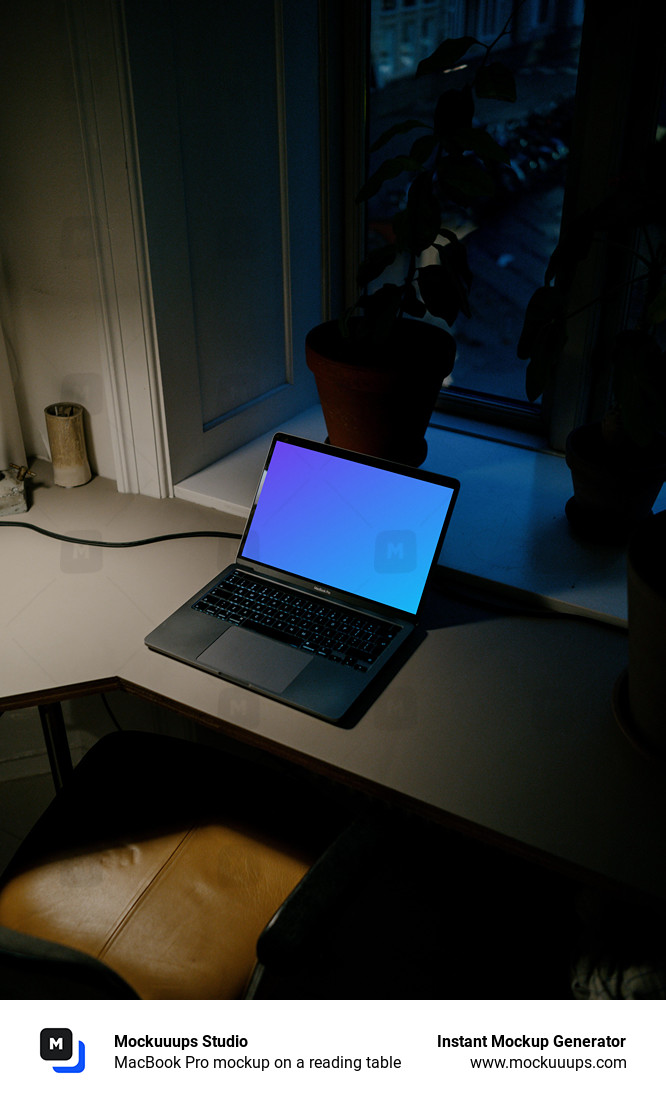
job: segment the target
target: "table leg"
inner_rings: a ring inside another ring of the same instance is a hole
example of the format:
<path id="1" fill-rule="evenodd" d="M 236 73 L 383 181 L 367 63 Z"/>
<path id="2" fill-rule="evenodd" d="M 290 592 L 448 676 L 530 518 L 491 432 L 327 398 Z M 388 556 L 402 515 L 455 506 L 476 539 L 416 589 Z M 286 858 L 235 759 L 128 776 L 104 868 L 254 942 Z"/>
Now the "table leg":
<path id="1" fill-rule="evenodd" d="M 56 792 L 60 790 L 64 782 L 73 771 L 73 767 L 61 704 L 57 703 L 42 704 L 38 706 L 42 729 Z"/>

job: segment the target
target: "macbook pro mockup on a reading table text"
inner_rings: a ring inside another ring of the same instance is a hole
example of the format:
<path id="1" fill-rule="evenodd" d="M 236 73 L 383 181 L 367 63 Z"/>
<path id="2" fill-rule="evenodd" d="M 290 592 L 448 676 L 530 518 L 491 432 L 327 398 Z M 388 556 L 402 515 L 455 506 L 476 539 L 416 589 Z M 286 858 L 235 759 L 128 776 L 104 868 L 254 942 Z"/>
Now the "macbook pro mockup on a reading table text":
<path id="1" fill-rule="evenodd" d="M 459 489 L 457 479 L 397 465 L 279 433 L 272 441 L 235 562 L 170 616 L 144 640 L 150 648 L 332 722 L 340 722 L 381 670 L 390 662 L 415 628 L 429 573 L 437 559 Z"/>

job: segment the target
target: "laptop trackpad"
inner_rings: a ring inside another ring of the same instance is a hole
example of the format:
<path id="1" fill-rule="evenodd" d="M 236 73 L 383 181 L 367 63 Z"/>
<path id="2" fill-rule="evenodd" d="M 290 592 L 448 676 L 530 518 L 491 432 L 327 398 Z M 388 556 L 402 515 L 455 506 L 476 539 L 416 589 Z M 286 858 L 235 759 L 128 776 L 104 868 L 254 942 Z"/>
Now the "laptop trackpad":
<path id="1" fill-rule="evenodd" d="M 240 627 L 232 626 L 198 656 L 199 661 L 222 674 L 277 694 L 283 692 L 295 678 L 313 659 L 311 655 L 284 645 Z"/>

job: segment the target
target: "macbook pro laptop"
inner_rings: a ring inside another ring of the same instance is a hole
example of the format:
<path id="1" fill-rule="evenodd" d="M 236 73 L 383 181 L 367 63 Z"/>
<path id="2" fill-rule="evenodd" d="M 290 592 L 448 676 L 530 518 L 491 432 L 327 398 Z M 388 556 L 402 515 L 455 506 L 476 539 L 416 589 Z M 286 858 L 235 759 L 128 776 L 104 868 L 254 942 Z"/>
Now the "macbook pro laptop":
<path id="1" fill-rule="evenodd" d="M 341 723 L 356 702 L 395 657 L 415 629 L 429 574 L 437 559 L 460 486 L 456 479 L 391 463 L 280 433 L 272 441 L 235 561 L 144 639 L 149 648 L 332 722 Z"/>

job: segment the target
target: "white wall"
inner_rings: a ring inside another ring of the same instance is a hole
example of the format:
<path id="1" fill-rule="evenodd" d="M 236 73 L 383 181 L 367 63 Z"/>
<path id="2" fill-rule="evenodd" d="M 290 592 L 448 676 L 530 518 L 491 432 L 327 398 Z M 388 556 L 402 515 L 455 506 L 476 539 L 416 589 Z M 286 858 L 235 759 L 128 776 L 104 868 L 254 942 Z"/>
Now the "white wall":
<path id="1" fill-rule="evenodd" d="M 105 355 L 95 252 L 88 199 L 85 164 L 67 22 L 67 6 L 54 0 L 27 0 L 4 11 L 0 51 L 0 262 L 4 276 L 0 285 L 0 314 L 13 374 L 26 451 L 30 455 L 48 457 L 43 407 L 58 400 L 78 401 L 84 405 L 91 464 L 97 473 L 115 478 L 115 466 L 105 386 Z"/>

